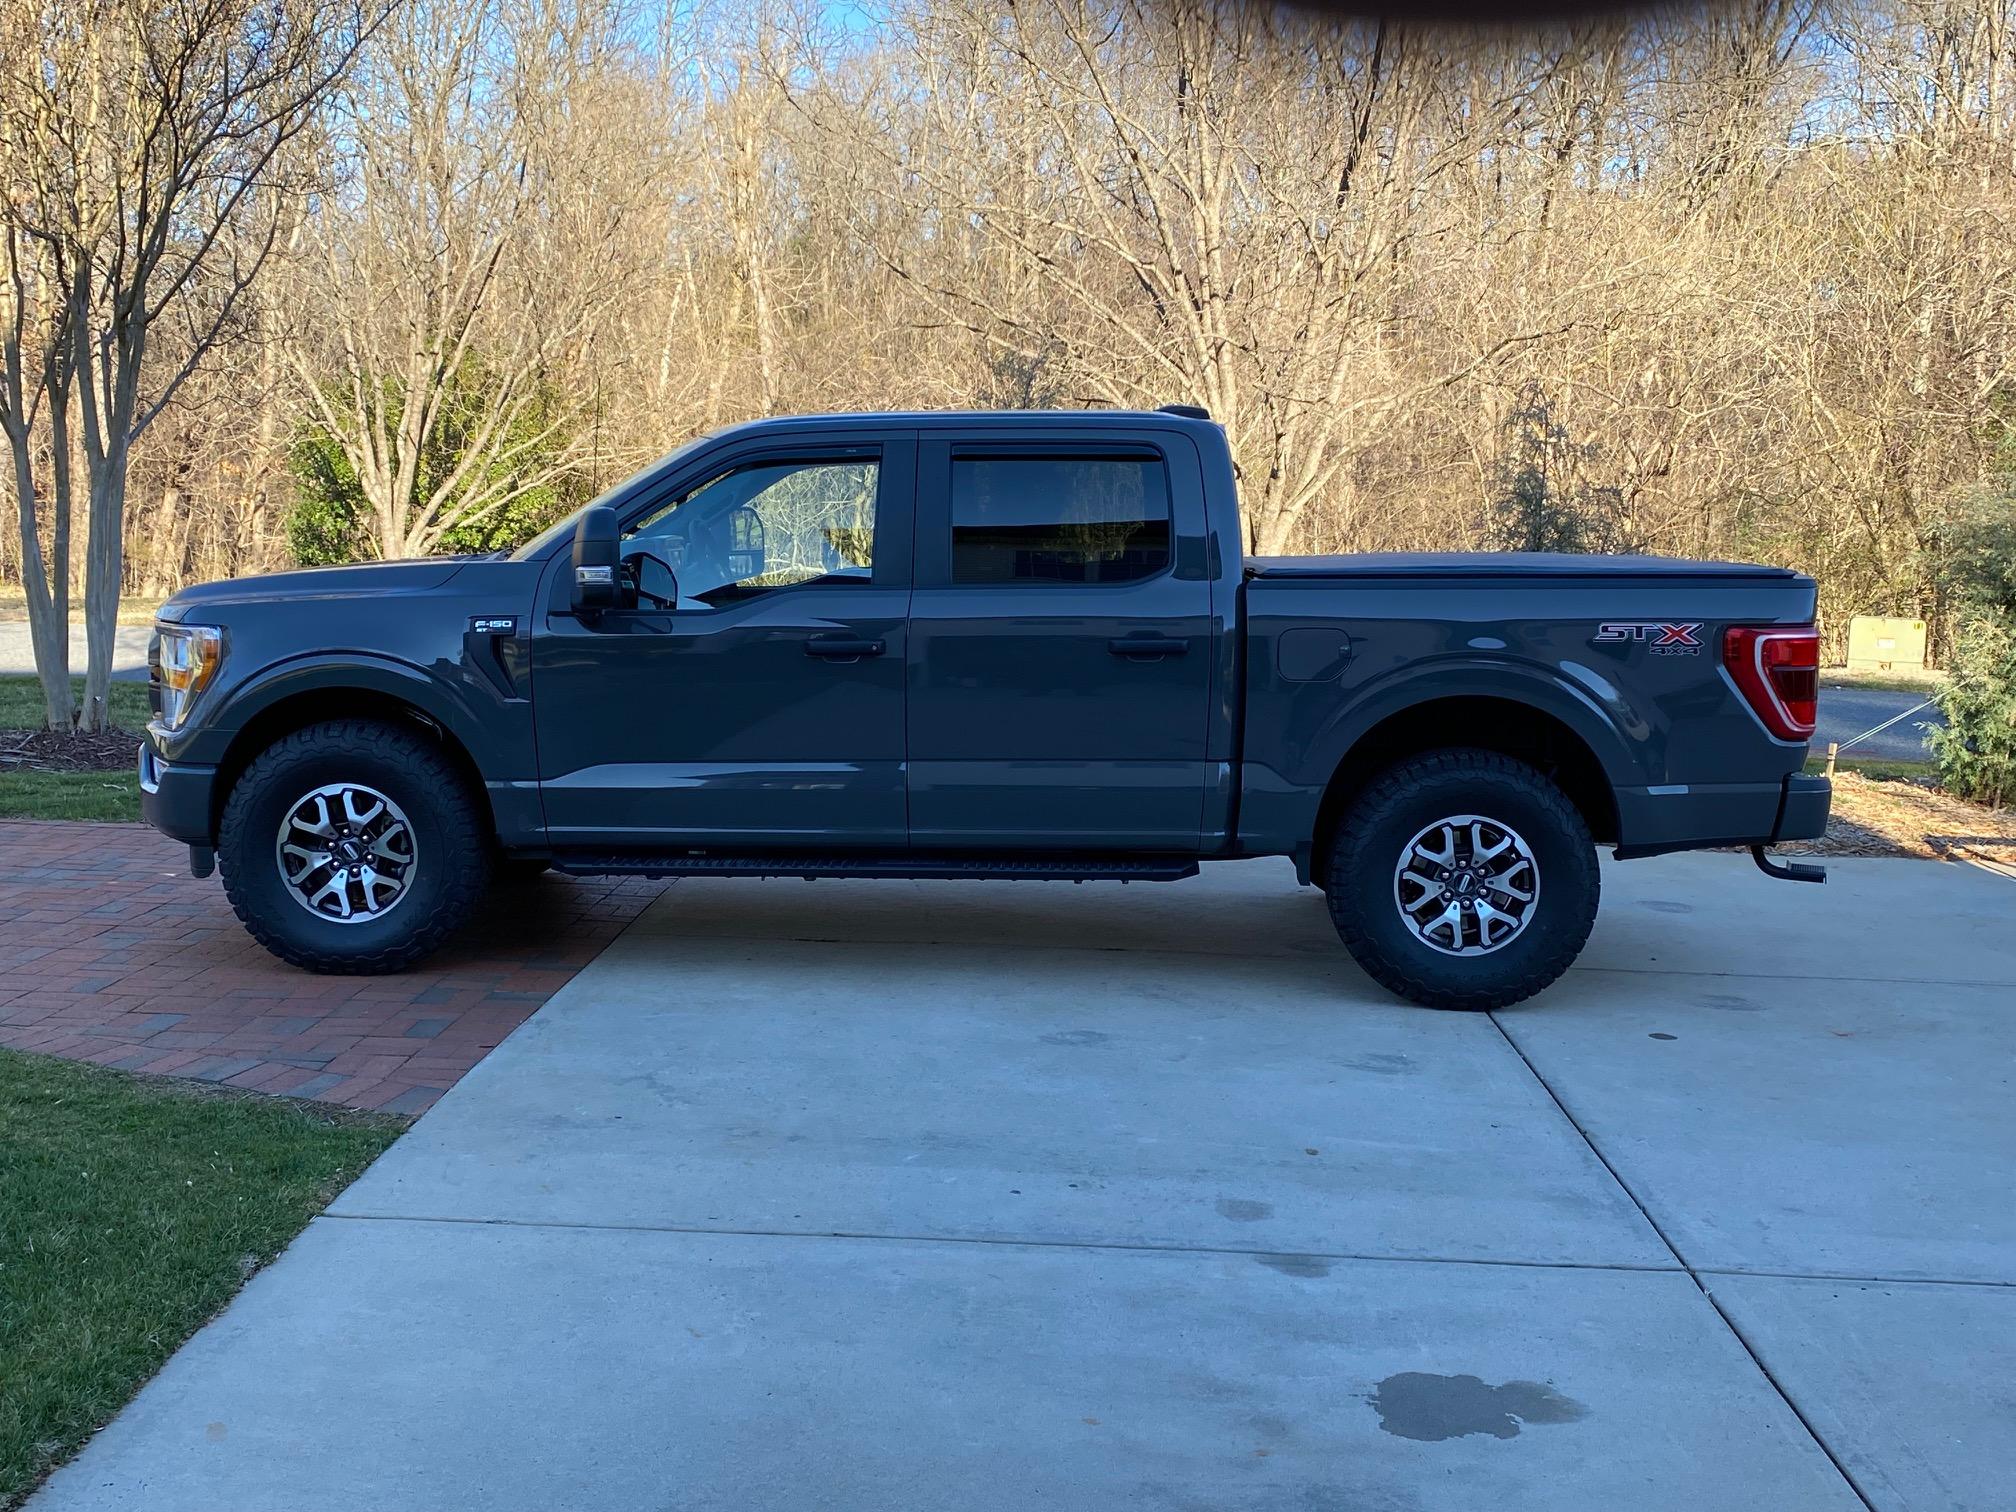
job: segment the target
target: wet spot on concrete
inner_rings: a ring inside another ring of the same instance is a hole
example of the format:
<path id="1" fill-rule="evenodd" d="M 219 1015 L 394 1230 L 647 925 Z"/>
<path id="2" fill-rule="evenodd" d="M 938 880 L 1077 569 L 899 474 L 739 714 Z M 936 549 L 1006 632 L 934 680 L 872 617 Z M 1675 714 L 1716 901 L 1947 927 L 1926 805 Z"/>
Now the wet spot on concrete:
<path id="1" fill-rule="evenodd" d="M 1397 1075 L 1409 1073 L 1415 1068 L 1411 1057 L 1403 1054 L 1389 1053 L 1373 1053 L 1347 1060 L 1345 1064 L 1348 1068 L 1384 1075 Z"/>
<path id="2" fill-rule="evenodd" d="M 1259 1221 L 1273 1216 L 1273 1207 L 1270 1203 L 1241 1199 L 1225 1198 L 1216 1202 L 1216 1210 L 1223 1217 L 1237 1221 Z"/>
<path id="3" fill-rule="evenodd" d="M 1509 1439 L 1531 1423 L 1571 1423 L 1589 1415 L 1587 1407 L 1540 1381 L 1506 1381 L 1503 1386 L 1486 1385 L 1475 1375 L 1428 1375 L 1422 1371 L 1404 1371 L 1386 1378 L 1373 1393 L 1373 1407 L 1379 1411 L 1379 1427 L 1400 1437 L 1431 1443 L 1487 1432 L 1495 1439 Z"/>
<path id="4" fill-rule="evenodd" d="M 1719 1011 L 1740 1012 L 1762 1012 L 1764 1006 L 1749 998 L 1734 994 L 1706 994 L 1700 1000 L 1702 1005 Z"/>
<path id="5" fill-rule="evenodd" d="M 1332 1261 L 1317 1256 L 1294 1254 L 1261 1254 L 1254 1257 L 1260 1264 L 1290 1276 L 1305 1278 L 1317 1278 L 1327 1276 L 1332 1268 Z"/>
<path id="6" fill-rule="evenodd" d="M 1684 902 L 1669 900 L 1649 900 L 1640 900 L 1640 906 L 1651 911 L 1672 914 L 1688 914 L 1694 911 L 1693 906 Z"/>
<path id="7" fill-rule="evenodd" d="M 226 1424 L 221 1421 L 212 1421 L 207 1424 L 205 1430 L 205 1438 L 210 1442 L 219 1442 L 227 1438 L 228 1430 Z"/>
<path id="8" fill-rule="evenodd" d="M 1677 1036 L 1670 1033 L 1662 1032 L 1652 1032 L 1647 1036 L 1655 1040 L 1668 1041 L 1676 1040 Z"/>
<path id="9" fill-rule="evenodd" d="M 1100 1032 L 1088 1030 L 1057 1031 L 1040 1037 L 1044 1043 L 1063 1046 L 1093 1046 L 1109 1042 L 1110 1036 Z"/>
<path id="10" fill-rule="evenodd" d="M 1470 1435 L 1487 1435 L 1504 1440 L 1516 1437 L 1526 1425 L 1571 1423 L 1587 1415 L 1586 1407 L 1541 1382 L 1514 1380 L 1493 1387 L 1476 1376 L 1404 1372 L 1381 1380 L 1371 1399 L 1385 1432 L 1417 1441 L 1437 1442 Z"/>

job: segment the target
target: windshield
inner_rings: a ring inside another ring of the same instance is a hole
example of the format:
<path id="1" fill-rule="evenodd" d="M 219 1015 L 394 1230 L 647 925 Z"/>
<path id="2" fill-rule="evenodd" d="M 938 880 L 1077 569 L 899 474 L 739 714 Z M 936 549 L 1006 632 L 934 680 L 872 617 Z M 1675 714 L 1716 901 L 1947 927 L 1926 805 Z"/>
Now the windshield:
<path id="1" fill-rule="evenodd" d="M 640 485 L 672 468 L 708 437 L 699 437 L 610 487 L 575 511 L 568 514 L 510 553 L 509 560 L 522 561 L 542 555 L 548 549 L 571 536 L 581 513 L 592 507 L 616 504 L 619 498 L 632 492 Z"/>

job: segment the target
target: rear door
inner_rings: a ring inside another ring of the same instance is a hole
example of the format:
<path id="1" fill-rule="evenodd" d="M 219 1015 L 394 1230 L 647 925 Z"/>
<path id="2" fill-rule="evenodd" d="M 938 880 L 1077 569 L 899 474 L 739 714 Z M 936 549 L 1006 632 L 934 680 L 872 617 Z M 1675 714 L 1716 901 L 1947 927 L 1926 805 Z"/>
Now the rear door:
<path id="1" fill-rule="evenodd" d="M 1041 436 L 1024 424 L 1011 429 L 922 432 L 909 662 L 908 748 L 910 839 L 918 847 L 1198 851 L 1206 780 L 1206 731 L 1212 664 L 1211 588 L 1202 554 L 1203 504 L 1194 445 L 1179 433 L 1117 427 L 1108 435 L 1080 426 Z"/>

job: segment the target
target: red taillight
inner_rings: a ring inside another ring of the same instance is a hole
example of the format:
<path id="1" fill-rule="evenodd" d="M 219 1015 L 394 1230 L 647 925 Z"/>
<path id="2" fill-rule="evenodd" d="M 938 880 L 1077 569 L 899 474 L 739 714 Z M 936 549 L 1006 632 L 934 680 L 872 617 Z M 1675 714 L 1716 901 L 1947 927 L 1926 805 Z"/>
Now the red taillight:
<path id="1" fill-rule="evenodd" d="M 1739 626 L 1726 629 L 1723 642 L 1724 663 L 1751 707 L 1774 736 L 1787 741 L 1806 741 L 1814 733 L 1817 707 L 1819 644 L 1817 630 L 1810 626 L 1792 628 Z"/>

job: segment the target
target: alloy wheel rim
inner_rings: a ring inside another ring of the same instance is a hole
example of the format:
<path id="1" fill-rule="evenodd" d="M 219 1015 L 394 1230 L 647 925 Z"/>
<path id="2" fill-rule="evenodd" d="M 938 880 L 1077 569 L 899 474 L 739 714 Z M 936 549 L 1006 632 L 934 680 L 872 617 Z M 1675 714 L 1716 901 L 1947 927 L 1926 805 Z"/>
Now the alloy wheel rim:
<path id="1" fill-rule="evenodd" d="M 356 924 L 381 919 L 406 896 L 418 872 L 418 842 L 408 817 L 391 798 L 366 784 L 350 782 L 324 785 L 305 794 L 289 807 L 279 827 L 275 852 L 282 880 L 297 903 L 325 923 Z"/>
<path id="2" fill-rule="evenodd" d="M 1539 902 L 1540 874 L 1532 849 L 1516 830 L 1499 820 L 1479 814 L 1458 814 L 1439 819 L 1421 828 L 1402 850 L 1394 872 L 1394 900 L 1401 918 L 1415 938 L 1440 953 L 1461 956 L 1485 955 L 1506 947 L 1525 930 Z"/>

